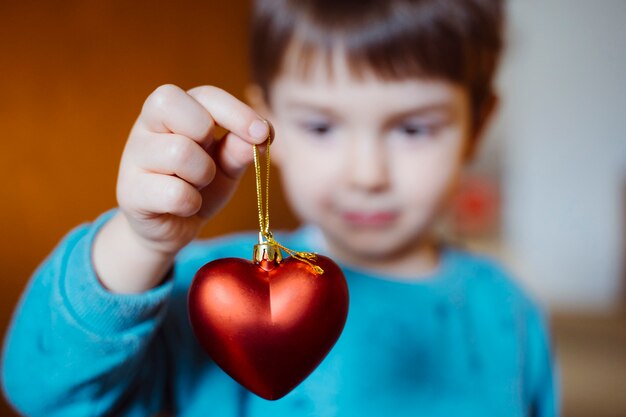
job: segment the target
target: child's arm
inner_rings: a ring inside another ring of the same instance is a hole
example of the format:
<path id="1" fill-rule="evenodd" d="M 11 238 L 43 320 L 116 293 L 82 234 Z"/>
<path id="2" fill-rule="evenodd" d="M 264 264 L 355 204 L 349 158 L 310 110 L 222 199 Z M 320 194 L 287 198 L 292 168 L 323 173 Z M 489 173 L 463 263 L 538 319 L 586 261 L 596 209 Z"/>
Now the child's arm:
<path id="1" fill-rule="evenodd" d="M 195 237 L 201 226 L 229 197 L 240 175 L 252 158 L 251 143 L 261 143 L 266 139 L 268 126 L 262 122 L 254 137 L 247 130 L 258 117 L 250 108 L 221 90 L 210 87 L 194 89 L 187 93 L 174 86 L 159 87 L 148 99 L 128 139 L 122 159 L 118 181 L 118 200 L 120 209 L 105 214 L 92 224 L 80 226 L 71 232 L 37 270 L 22 297 L 5 340 L 2 361 L 2 383 L 7 398 L 25 415 L 65 416 L 103 415 L 136 416 L 152 415 L 163 407 L 166 382 L 174 377 L 168 373 L 168 357 L 161 328 L 172 286 L 171 280 L 165 279 L 177 252 Z M 216 147 L 210 134 L 215 122 L 231 131 Z"/>
<path id="2" fill-rule="evenodd" d="M 165 356 L 161 347 L 151 342 L 157 336 L 172 286 L 171 281 L 144 294 L 124 295 L 110 293 L 100 285 L 89 259 L 95 234 L 113 213 L 109 211 L 92 224 L 81 226 L 71 231 L 40 266 L 30 281 L 15 312 L 5 340 L 2 362 L 2 382 L 6 398 L 25 416 L 99 416 L 118 409 L 117 415 L 134 415 L 121 410 L 131 404 L 146 415 L 159 409 L 162 405 Z"/>

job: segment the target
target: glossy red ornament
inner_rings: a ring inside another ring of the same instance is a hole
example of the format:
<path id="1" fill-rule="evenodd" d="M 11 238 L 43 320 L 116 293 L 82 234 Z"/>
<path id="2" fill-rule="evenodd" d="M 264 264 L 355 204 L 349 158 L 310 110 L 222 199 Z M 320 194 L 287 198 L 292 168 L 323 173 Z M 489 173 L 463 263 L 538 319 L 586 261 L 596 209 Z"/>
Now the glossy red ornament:
<path id="1" fill-rule="evenodd" d="M 188 294 L 189 315 L 193 330 L 200 343 L 218 365 L 235 380 L 252 392 L 265 399 L 276 400 L 290 392 L 312 372 L 329 352 L 341 334 L 347 317 L 349 300 L 347 284 L 339 267 L 329 258 L 318 255 L 313 262 L 325 271 L 320 275 L 309 264 L 292 257 L 281 260 L 254 262 L 238 258 L 219 259 L 206 264 L 196 273 Z"/>

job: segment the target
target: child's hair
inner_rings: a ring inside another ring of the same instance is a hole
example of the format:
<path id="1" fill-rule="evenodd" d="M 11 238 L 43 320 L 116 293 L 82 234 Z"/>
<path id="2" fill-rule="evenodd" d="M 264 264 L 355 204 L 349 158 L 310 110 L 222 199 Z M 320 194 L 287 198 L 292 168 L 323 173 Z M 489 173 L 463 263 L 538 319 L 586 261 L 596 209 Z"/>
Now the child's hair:
<path id="1" fill-rule="evenodd" d="M 270 84 L 280 73 L 288 50 L 295 50 L 301 73 L 305 76 L 311 57 L 322 56 L 329 63 L 334 48 L 340 45 L 347 58 L 350 71 L 358 78 L 369 72 L 385 80 L 400 80 L 418 76 L 444 79 L 462 85 L 469 92 L 473 122 L 478 120 L 486 102 L 492 94 L 492 84 L 503 43 L 504 10 L 503 0 L 256 0 L 252 11 L 250 57 L 253 80 L 261 89 L 267 102 L 271 99 L 268 93 Z"/>

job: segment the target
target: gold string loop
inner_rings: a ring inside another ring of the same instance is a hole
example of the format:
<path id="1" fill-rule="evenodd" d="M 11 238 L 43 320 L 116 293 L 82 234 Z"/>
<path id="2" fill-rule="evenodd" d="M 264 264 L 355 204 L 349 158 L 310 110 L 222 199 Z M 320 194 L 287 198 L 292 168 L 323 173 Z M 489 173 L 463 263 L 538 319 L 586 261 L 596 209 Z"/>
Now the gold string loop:
<path id="1" fill-rule="evenodd" d="M 323 274 L 323 269 L 312 262 L 316 259 L 317 255 L 312 252 L 306 252 L 294 251 L 284 246 L 275 240 L 272 233 L 269 229 L 269 190 L 270 168 L 270 145 L 271 139 L 269 136 L 266 145 L 266 161 L 265 190 L 263 193 L 261 167 L 259 162 L 260 158 L 257 145 L 253 144 L 254 161 L 256 182 L 257 204 L 258 212 L 259 228 L 261 235 L 265 238 L 267 242 L 278 247 L 286 252 L 291 256 L 311 266 L 317 274 Z"/>

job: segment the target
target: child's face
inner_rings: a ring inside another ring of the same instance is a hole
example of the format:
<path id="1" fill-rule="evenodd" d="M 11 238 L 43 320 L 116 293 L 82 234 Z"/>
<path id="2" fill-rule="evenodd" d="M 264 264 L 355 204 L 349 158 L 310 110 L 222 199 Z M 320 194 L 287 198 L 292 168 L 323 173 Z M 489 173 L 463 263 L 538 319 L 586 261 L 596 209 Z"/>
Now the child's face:
<path id="1" fill-rule="evenodd" d="M 470 137 L 470 109 L 466 90 L 446 81 L 426 79 L 386 82 L 373 77 L 360 80 L 349 73 L 344 60 L 335 58 L 331 78 L 323 62 L 311 71 L 307 80 L 288 67 L 272 84 L 270 117 L 277 133 L 271 156 L 279 166 L 287 196 L 298 217 L 321 227 L 330 247 L 355 259 L 389 259 L 418 247 L 425 238 L 434 218 L 441 209 L 459 173 Z"/>

